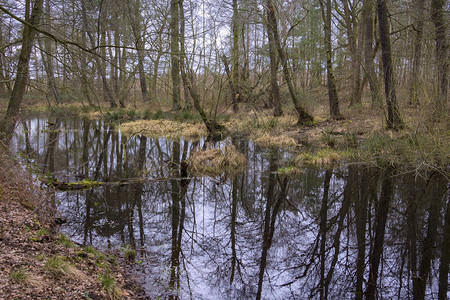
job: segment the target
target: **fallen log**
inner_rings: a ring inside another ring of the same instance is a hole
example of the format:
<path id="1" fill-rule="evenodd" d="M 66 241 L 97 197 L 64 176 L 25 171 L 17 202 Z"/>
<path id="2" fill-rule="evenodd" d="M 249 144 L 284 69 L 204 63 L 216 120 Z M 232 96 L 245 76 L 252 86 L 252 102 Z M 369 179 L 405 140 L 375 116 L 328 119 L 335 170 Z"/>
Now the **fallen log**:
<path id="1" fill-rule="evenodd" d="M 87 179 L 82 181 L 74 182 L 63 182 L 54 178 L 49 185 L 58 190 L 63 191 L 83 190 L 87 189 L 96 188 L 103 186 L 122 186 L 134 184 L 139 183 L 158 182 L 172 180 L 183 180 L 191 178 L 171 177 L 165 178 L 151 178 L 153 179 L 145 178 L 130 178 L 118 181 L 108 181 L 104 182 L 100 181 L 95 181 Z"/>

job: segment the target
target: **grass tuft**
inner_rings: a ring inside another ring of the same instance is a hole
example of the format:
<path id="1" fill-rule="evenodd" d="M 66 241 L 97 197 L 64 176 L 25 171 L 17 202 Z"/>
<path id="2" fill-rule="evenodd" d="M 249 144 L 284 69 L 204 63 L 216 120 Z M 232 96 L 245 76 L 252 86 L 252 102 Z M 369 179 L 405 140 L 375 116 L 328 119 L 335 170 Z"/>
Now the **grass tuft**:
<path id="1" fill-rule="evenodd" d="M 100 282 L 102 286 L 111 298 L 116 299 L 120 298 L 122 296 L 122 292 L 117 286 L 115 280 L 113 276 L 111 276 L 109 272 L 105 272 L 105 273 L 99 275 L 98 277 Z"/>
<path id="2" fill-rule="evenodd" d="M 24 271 L 22 267 L 17 268 L 19 269 L 13 270 L 11 271 L 9 275 L 9 279 L 14 282 L 20 284 L 26 282 L 28 278 L 28 274 Z"/>
<path id="3" fill-rule="evenodd" d="M 211 176 L 217 176 L 223 174 L 233 174 L 241 171 L 248 164 L 247 158 L 236 149 L 234 145 L 225 145 L 224 149 L 213 148 L 202 150 L 198 149 L 194 150 L 190 157 L 189 161 L 190 167 L 194 174 L 199 174 Z"/>

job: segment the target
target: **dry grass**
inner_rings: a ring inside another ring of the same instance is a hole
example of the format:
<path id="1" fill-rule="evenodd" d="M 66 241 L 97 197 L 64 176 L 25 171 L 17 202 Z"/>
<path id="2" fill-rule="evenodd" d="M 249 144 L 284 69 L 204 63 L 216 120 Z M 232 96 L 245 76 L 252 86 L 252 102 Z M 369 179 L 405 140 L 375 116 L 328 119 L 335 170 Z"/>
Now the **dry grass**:
<path id="1" fill-rule="evenodd" d="M 267 147 L 275 146 L 279 147 L 284 148 L 294 147 L 297 146 L 297 143 L 294 138 L 293 138 L 287 134 L 283 133 L 277 135 L 273 134 L 266 133 L 261 136 L 258 137 L 254 137 L 254 142 L 260 145 L 260 146 Z"/>
<path id="2" fill-rule="evenodd" d="M 83 281 L 87 280 L 87 275 L 78 269 L 73 265 L 67 262 L 63 256 L 56 255 L 49 258 L 45 264 L 45 268 L 50 274 L 56 278 L 66 277 L 74 280 Z"/>
<path id="3" fill-rule="evenodd" d="M 339 164 L 345 156 L 341 153 L 332 149 L 325 148 L 320 150 L 314 154 L 308 153 L 302 153 L 298 155 L 295 159 L 295 163 L 299 165 L 305 164 L 309 165 L 328 166 Z"/>
<path id="4" fill-rule="evenodd" d="M 11 201 L 20 203 L 26 208 L 31 210 L 36 208 L 36 204 L 40 202 L 44 204 L 45 209 L 41 209 L 42 213 L 38 215 L 44 217 L 51 215 L 53 211 L 51 207 L 47 205 L 50 204 L 50 199 L 48 193 L 39 188 L 39 181 L 34 177 L 25 169 L 17 158 L 12 158 L 10 154 L 0 145 L 0 201 Z"/>
<path id="5" fill-rule="evenodd" d="M 193 139 L 198 139 L 207 136 L 207 132 L 205 126 L 199 123 L 195 124 L 187 123 L 183 123 L 167 120 L 140 120 L 138 121 L 128 122 L 120 125 L 120 129 L 124 134 L 129 135 L 140 134 L 151 137 L 159 137 L 163 136 L 167 138 L 171 138 L 173 139 L 178 138 L 185 137 Z"/>
<path id="6" fill-rule="evenodd" d="M 197 149 L 193 150 L 189 160 L 191 171 L 195 174 L 205 175 L 214 177 L 223 174 L 233 174 L 239 172 L 241 172 L 248 162 L 245 156 L 238 151 L 233 145 L 225 145 L 224 149 L 210 148 L 205 150 Z"/>

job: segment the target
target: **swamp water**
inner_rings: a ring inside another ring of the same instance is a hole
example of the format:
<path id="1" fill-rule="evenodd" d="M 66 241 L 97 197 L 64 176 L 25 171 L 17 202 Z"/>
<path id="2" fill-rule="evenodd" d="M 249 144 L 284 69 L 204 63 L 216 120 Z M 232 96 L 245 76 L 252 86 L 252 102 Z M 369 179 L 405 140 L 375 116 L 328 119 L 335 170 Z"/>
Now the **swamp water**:
<path id="1" fill-rule="evenodd" d="M 290 153 L 275 149 L 264 149 L 247 140 L 225 140 L 214 145 L 220 148 L 232 143 L 249 160 L 244 171 L 212 178 L 190 174 L 187 162 L 194 148 L 203 146 L 206 141 L 172 140 L 139 136 L 126 137 L 105 122 L 77 119 L 51 120 L 44 118 L 30 118 L 19 124 L 12 142 L 13 151 L 27 154 L 43 171 L 63 182 L 90 180 L 115 183 L 85 190 L 57 192 L 55 196 L 58 209 L 67 222 L 61 229 L 75 241 L 105 249 L 127 247 L 137 249 L 136 268 L 141 274 L 144 287 L 151 298 L 210 299 L 363 299 L 409 299 L 415 296 L 438 300 L 438 294 L 447 297 L 449 250 L 449 203 L 448 180 L 438 172 L 424 171 L 411 172 L 405 168 L 388 167 L 383 170 L 364 165 L 346 165 L 330 169 L 303 167 L 297 174 L 286 174 L 285 163 L 293 158 Z"/>

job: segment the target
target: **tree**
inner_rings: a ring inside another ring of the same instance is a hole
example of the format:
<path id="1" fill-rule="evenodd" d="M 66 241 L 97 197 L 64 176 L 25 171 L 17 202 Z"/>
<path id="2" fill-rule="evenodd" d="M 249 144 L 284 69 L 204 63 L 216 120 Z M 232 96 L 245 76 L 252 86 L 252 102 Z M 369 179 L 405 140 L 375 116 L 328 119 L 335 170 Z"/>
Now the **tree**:
<path id="1" fill-rule="evenodd" d="M 350 106 L 361 103 L 361 65 L 360 67 L 361 57 L 362 40 L 364 29 L 363 31 L 364 27 L 359 25 L 357 21 L 358 17 L 356 12 L 357 8 L 355 2 L 351 8 L 348 0 L 342 0 L 342 2 L 344 9 L 343 17 L 347 34 L 348 43 L 348 47 L 350 51 L 351 62 L 352 76 L 352 85 L 350 99 Z M 357 39 L 357 32 L 359 37 Z M 362 18 L 361 24 L 364 19 Z M 362 16 L 364 17 L 364 11 Z M 358 31 L 358 26 L 359 28 L 359 34 Z"/>
<path id="2" fill-rule="evenodd" d="M 448 50 L 448 46 L 446 38 L 446 25 L 443 14 L 444 8 L 444 0 L 431 0 L 431 18 L 434 24 L 435 29 L 436 33 L 435 32 L 436 53 L 437 71 L 438 93 L 435 104 L 435 112 L 438 114 L 446 112 L 448 99 L 448 73 L 449 63 Z"/>
<path id="3" fill-rule="evenodd" d="M 0 122 L 0 133 L 2 134 L 1 138 L 5 144 L 8 144 L 12 137 L 18 116 L 28 80 L 30 55 L 34 42 L 36 34 L 35 28 L 39 25 L 43 7 L 43 0 L 35 0 L 30 16 L 25 18 L 29 20 L 29 22 L 25 24 L 22 36 L 22 45 L 17 65 L 17 71 L 12 92 L 5 117 Z"/>
<path id="4" fill-rule="evenodd" d="M 179 36 L 179 5 L 178 0 L 170 0 L 170 48 L 171 52 L 170 56 L 171 62 L 172 91 L 172 109 L 176 111 L 181 109 L 180 102 L 180 75 Z"/>
<path id="5" fill-rule="evenodd" d="M 388 116 L 387 119 L 387 129 L 397 130 L 403 127 L 403 123 L 401 119 L 396 97 L 396 95 L 393 66 L 391 55 L 391 47 L 388 23 L 386 0 L 377 0 L 377 7 L 379 23 L 379 28 L 382 51 L 383 74 L 384 78 L 387 109 Z"/>
<path id="6" fill-rule="evenodd" d="M 418 93 L 419 85 L 420 69 L 422 54 L 422 46 L 423 32 L 424 22 L 423 18 L 424 8 L 424 0 L 414 0 L 414 14 L 413 18 L 415 19 L 414 29 L 415 29 L 413 56 L 413 68 L 411 74 L 411 79 L 409 95 L 409 104 L 412 105 L 417 106 L 418 102 Z"/>
<path id="7" fill-rule="evenodd" d="M 271 99 L 270 103 L 274 108 L 274 116 L 282 116 L 282 110 L 281 106 L 280 97 L 277 74 L 278 70 L 278 61 L 274 33 L 273 29 L 276 25 L 276 19 L 274 18 L 274 14 L 266 13 L 267 18 L 267 22 L 266 26 L 267 30 L 269 46 L 270 70 L 270 86 L 271 84 L 270 99 Z M 270 5 L 270 1 L 268 1 L 267 5 Z"/>
<path id="8" fill-rule="evenodd" d="M 140 0 L 137 0 L 133 3 L 135 7 L 132 7 L 130 1 L 125 1 L 127 6 L 129 20 L 132 28 L 133 34 L 135 41 L 135 46 L 137 51 L 138 57 L 138 68 L 139 78 L 142 96 L 144 102 L 149 102 L 150 99 L 148 93 L 146 78 L 144 69 L 145 49 L 144 50 L 145 45 L 142 32 L 142 18 L 140 14 Z"/>
<path id="9" fill-rule="evenodd" d="M 57 86 L 54 74 L 54 69 L 52 53 L 53 53 L 52 41 L 48 37 L 44 37 L 44 45 L 39 41 L 39 45 L 41 49 L 41 53 L 44 67 L 47 75 L 47 82 L 56 103 L 59 104 L 61 103 L 61 100 L 58 87 Z M 50 32 L 51 27 L 50 8 L 50 4 L 49 0 L 47 0 L 45 4 L 46 16 L 46 24 L 45 29 Z"/>
<path id="10" fill-rule="evenodd" d="M 322 17 L 324 22 L 324 39 L 326 52 L 327 78 L 330 115 L 332 119 L 343 119 L 339 109 L 339 104 L 337 91 L 333 69 L 332 64 L 332 60 L 333 52 L 332 54 L 331 35 L 331 0 L 326 0 L 326 4 L 323 0 L 319 0 L 320 5 L 322 13 Z"/>
<path id="11" fill-rule="evenodd" d="M 268 19 L 272 19 L 275 20 L 270 22 L 272 26 L 270 26 L 272 31 L 275 43 L 278 53 L 280 61 L 283 67 L 283 73 L 294 105 L 298 115 L 298 125 L 303 125 L 313 121 L 313 117 L 309 114 L 307 112 L 300 103 L 295 92 L 292 82 L 288 67 L 287 62 L 286 56 L 282 47 L 278 31 L 277 23 L 275 13 L 275 9 L 272 0 L 268 0 L 266 7 Z"/>
<path id="12" fill-rule="evenodd" d="M 365 14 L 365 40 L 364 51 L 365 73 L 368 80 L 371 92 L 372 102 L 372 107 L 377 106 L 381 107 L 382 101 L 378 82 L 377 77 L 375 73 L 374 66 L 374 52 L 372 44 L 374 39 L 373 36 L 373 0 L 364 0 L 363 7 Z"/>
<path id="13" fill-rule="evenodd" d="M 231 69 L 232 77 L 232 82 L 234 87 L 233 104 L 233 112 L 237 112 L 238 108 L 239 92 L 238 88 L 239 82 L 239 19 L 238 21 L 239 16 L 237 0 L 233 0 L 232 3 L 233 12 L 232 19 L 232 35 L 233 39 L 232 44 L 232 71 Z"/>
<path id="14" fill-rule="evenodd" d="M 101 79 L 104 92 L 106 98 L 109 102 L 111 107 L 116 107 L 117 105 L 110 86 L 107 79 L 107 74 L 102 62 L 105 58 L 104 55 L 98 53 L 95 50 L 93 57 L 95 61 L 98 73 Z M 83 25 L 83 29 L 88 37 L 92 47 L 95 47 L 95 40 L 93 35 L 89 27 L 87 15 L 87 9 L 86 5 L 85 0 L 80 0 L 81 4 L 82 21 Z"/>

